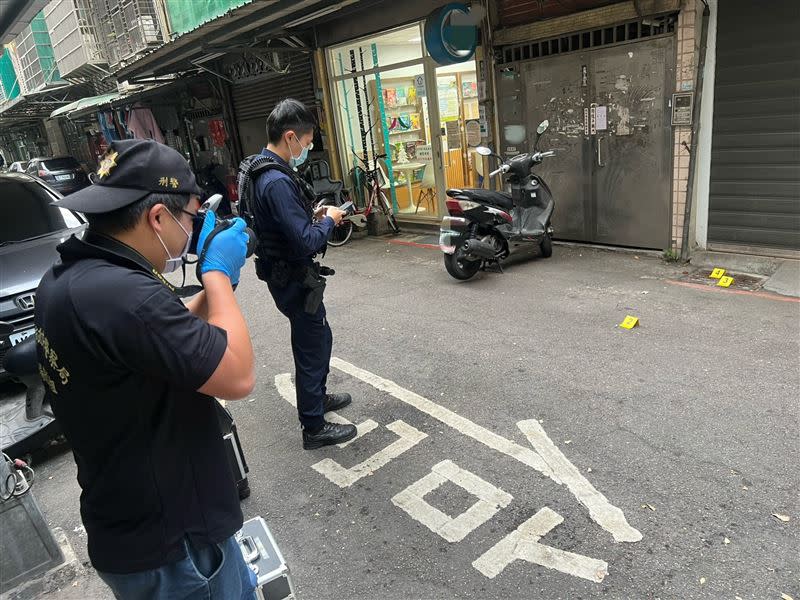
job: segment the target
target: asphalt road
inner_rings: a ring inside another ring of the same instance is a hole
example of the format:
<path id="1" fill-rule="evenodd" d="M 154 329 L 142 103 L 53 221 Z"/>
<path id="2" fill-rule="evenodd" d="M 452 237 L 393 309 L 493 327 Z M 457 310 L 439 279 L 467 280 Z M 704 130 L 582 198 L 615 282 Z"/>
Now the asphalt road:
<path id="1" fill-rule="evenodd" d="M 676 285 L 684 269 L 648 256 L 557 245 L 552 259 L 534 259 L 507 266 L 505 274 L 485 273 L 463 284 L 448 278 L 438 251 L 364 238 L 329 252 L 325 262 L 337 270 L 325 294 L 336 359 L 328 388 L 353 393 L 354 403 L 339 414 L 357 424 L 372 420 L 376 428 L 346 447 L 303 452 L 295 411 L 276 388 L 275 377 L 293 372 L 287 322 L 275 308 L 265 286 L 248 271 L 237 293 L 250 324 L 258 362 L 258 387 L 250 399 L 231 404 L 249 463 L 252 496 L 242 504 L 246 516 L 264 516 L 291 568 L 299 598 L 325 599 L 720 598 L 800 598 L 800 456 L 798 440 L 800 304 L 764 295 Z M 70 453 L 61 450 L 37 465 L 36 495 L 51 525 L 64 527 L 79 555 L 85 559 L 85 541 L 77 510 L 79 491 Z M 89 577 L 52 597 L 105 598 L 103 586 Z M 617 327 L 627 314 L 639 317 L 641 325 L 629 331 Z M 540 533 L 514 534 L 525 523 Z M 480 499 L 485 500 L 466 517 L 458 517 Z"/>

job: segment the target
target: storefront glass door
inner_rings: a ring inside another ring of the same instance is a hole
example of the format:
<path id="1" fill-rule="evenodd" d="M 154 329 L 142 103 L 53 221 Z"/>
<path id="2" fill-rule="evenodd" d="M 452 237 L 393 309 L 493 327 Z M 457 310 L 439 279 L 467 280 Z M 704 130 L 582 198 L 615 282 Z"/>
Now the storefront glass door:
<path id="1" fill-rule="evenodd" d="M 385 194 L 393 203 L 399 219 L 440 218 L 441 194 L 447 187 L 472 186 L 478 183 L 472 149 L 479 143 L 477 78 L 473 61 L 460 65 L 438 68 L 423 52 L 421 24 L 416 24 L 370 38 L 329 49 L 327 55 L 336 128 L 346 188 L 364 205 L 364 168 L 380 168 Z"/>
<path id="2" fill-rule="evenodd" d="M 440 136 L 445 188 L 477 187 L 479 183 L 478 167 L 482 164 L 474 149 L 480 142 L 480 133 L 477 76 L 474 60 L 468 62 L 436 69 L 437 95 L 441 125 Z"/>

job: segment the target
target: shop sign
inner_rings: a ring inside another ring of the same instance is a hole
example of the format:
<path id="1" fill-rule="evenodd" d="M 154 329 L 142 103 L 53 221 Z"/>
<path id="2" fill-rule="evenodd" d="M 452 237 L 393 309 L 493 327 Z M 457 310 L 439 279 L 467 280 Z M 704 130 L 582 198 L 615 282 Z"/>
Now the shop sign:
<path id="1" fill-rule="evenodd" d="M 476 49 L 478 41 L 478 27 L 485 14 L 483 8 L 479 6 L 470 7 L 462 3 L 450 3 L 434 10 L 426 19 L 424 25 L 425 43 L 430 55 L 438 64 L 446 65 L 464 62 L 472 58 Z"/>

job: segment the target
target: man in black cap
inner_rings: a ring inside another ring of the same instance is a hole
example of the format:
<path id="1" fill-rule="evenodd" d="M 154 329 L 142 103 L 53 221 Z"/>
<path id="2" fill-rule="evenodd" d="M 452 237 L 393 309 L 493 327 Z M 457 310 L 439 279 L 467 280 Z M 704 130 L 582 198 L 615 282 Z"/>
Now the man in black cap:
<path id="1" fill-rule="evenodd" d="M 254 388 L 254 358 L 248 330 L 232 290 L 246 257 L 247 237 L 241 219 L 205 243 L 214 224 L 214 213 L 207 214 L 197 247 L 207 251 L 200 270 L 204 290 L 184 306 L 163 274 L 179 267 L 191 241 L 200 192 L 186 160 L 177 151 L 151 140 L 114 141 L 100 164 L 97 183 L 61 200 L 59 205 L 84 213 L 90 224 L 82 239 L 73 236 L 58 248 L 62 259 L 46 274 L 38 288 L 35 319 L 40 368 L 51 406 L 72 448 L 81 487 L 81 515 L 88 537 L 89 557 L 100 575 L 119 599 L 172 598 L 252 599 L 255 583 L 233 536 L 243 522 L 237 491 L 224 448 L 214 396 L 232 400 L 246 397 Z"/>

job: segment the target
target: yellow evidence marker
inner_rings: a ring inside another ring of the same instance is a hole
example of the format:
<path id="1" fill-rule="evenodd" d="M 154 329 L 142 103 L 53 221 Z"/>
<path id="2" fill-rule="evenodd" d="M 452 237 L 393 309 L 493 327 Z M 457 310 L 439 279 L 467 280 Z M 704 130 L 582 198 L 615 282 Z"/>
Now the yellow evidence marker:
<path id="1" fill-rule="evenodd" d="M 639 324 L 639 317 L 627 316 L 619 326 L 626 329 L 632 329 Z"/>
<path id="2" fill-rule="evenodd" d="M 734 278 L 729 276 L 722 276 L 717 284 L 717 286 L 722 287 L 730 287 L 730 285 L 734 282 Z"/>
<path id="3" fill-rule="evenodd" d="M 711 278 L 718 279 L 722 278 L 726 271 L 725 269 L 719 268 L 714 268 L 709 277 Z"/>

